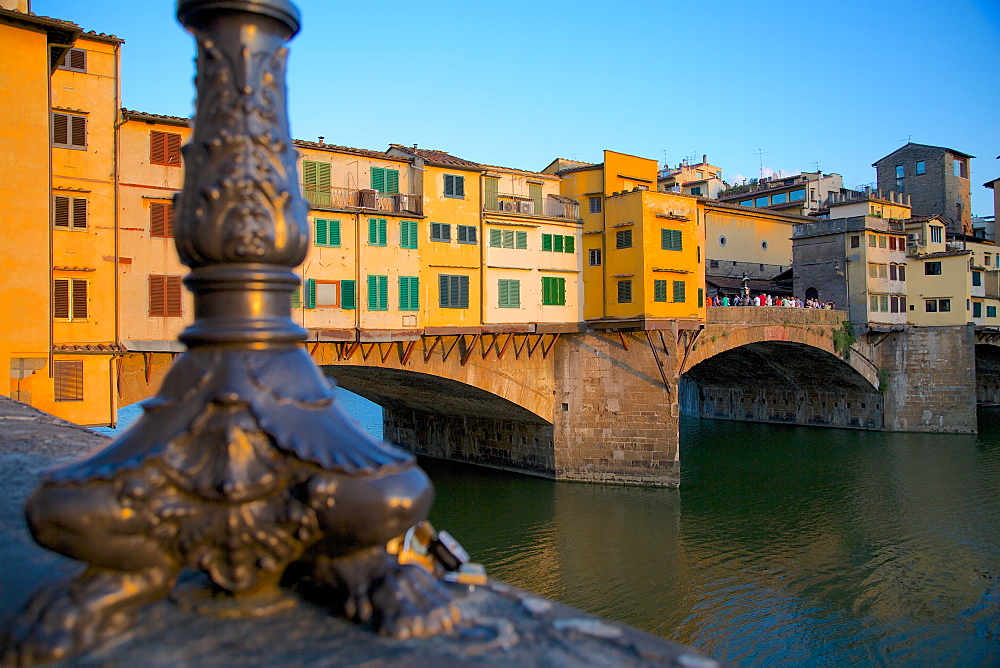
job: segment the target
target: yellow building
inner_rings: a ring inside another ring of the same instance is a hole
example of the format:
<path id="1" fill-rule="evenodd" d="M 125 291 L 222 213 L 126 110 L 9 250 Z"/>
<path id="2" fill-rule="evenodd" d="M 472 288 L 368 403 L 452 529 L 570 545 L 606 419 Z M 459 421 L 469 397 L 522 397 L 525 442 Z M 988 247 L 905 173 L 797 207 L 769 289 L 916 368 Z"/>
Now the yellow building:
<path id="1" fill-rule="evenodd" d="M 9 393 L 43 410 L 84 425 L 106 425 L 115 421 L 116 408 L 112 389 L 115 355 L 119 350 L 116 310 L 115 122 L 119 103 L 119 51 L 122 41 L 113 36 L 82 32 L 75 24 L 26 14 L 26 5 L 0 11 L 0 40 L 4 54 L 5 119 L 14 119 L 17 124 L 5 123 L 2 148 L 8 165 L 15 165 L 2 187 L 8 190 L 0 233 L 3 238 L 3 319 L 0 349 L 12 369 Z"/>
<path id="2" fill-rule="evenodd" d="M 701 223 L 697 198 L 654 190 L 657 176 L 657 163 L 651 160 L 605 150 L 603 163 L 566 168 L 557 172 L 562 179 L 562 194 L 580 202 L 583 222 L 583 244 L 584 316 L 586 320 L 637 321 L 651 319 L 690 319 L 703 322 L 705 316 L 703 248 L 706 228 Z"/>
<path id="3" fill-rule="evenodd" d="M 182 278 L 189 270 L 179 261 L 173 235 L 173 197 L 183 186 L 183 169 L 180 147 L 189 140 L 191 131 L 188 119 L 122 109 L 120 119 L 118 165 L 119 248 L 118 252 L 120 341 L 130 351 L 153 352 L 183 352 L 183 346 L 176 340 L 181 331 L 193 321 L 193 299 L 190 293 L 182 288 Z"/>

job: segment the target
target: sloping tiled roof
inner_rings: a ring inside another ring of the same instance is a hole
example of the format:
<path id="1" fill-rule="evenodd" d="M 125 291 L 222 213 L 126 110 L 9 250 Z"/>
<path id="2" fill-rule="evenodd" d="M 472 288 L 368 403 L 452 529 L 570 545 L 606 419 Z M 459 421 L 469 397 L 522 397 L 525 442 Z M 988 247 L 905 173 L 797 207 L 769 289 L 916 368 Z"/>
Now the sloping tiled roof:
<path id="1" fill-rule="evenodd" d="M 467 168 L 478 169 L 484 167 L 481 164 L 459 158 L 443 151 L 413 147 L 409 147 L 398 144 L 390 144 L 390 147 L 419 157 L 430 163 L 438 166 Z"/>
<path id="2" fill-rule="evenodd" d="M 603 162 L 599 163 L 563 169 L 558 171 L 557 174 L 565 174 L 583 171 L 602 169 L 605 167 Z"/>
<path id="3" fill-rule="evenodd" d="M 975 156 L 950 148 L 941 146 L 929 145 L 912 142 L 908 142 L 908 143 L 873 163 L 871 165 L 877 167 L 878 163 L 883 161 L 910 146 L 914 146 L 928 148 L 937 149 L 947 151 L 960 156 L 968 158 L 975 158 Z"/>
<path id="4" fill-rule="evenodd" d="M 81 27 L 77 24 L 69 21 L 36 14 L 30 12 L 26 13 L 21 12 L 14 9 L 6 9 L 0 8 L 0 17 L 11 19 L 15 19 L 37 24 L 45 25 L 77 31 L 82 31 Z"/>
<path id="5" fill-rule="evenodd" d="M 956 250 L 951 250 L 932 253 L 916 256 L 921 260 L 955 256 L 970 254 L 974 251 L 970 249 L 954 249 Z"/>
<path id="6" fill-rule="evenodd" d="M 130 119 L 154 122 L 159 122 L 174 125 L 181 125 L 187 127 L 191 127 L 191 122 L 189 118 L 157 114 L 128 109 L 124 107 L 120 109 L 123 116 Z"/>
<path id="7" fill-rule="evenodd" d="M 298 147 L 357 155 L 377 159 L 388 160 L 398 162 L 410 162 L 407 158 L 389 155 L 385 152 L 359 148 L 343 146 L 323 142 L 323 143 L 297 139 L 293 139 L 293 145 Z"/>

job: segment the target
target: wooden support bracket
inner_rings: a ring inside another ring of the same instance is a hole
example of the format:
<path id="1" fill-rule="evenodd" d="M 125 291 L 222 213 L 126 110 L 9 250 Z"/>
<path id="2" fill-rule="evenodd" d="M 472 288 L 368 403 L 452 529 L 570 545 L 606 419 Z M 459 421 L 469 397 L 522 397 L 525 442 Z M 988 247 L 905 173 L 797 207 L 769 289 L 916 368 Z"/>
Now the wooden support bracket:
<path id="1" fill-rule="evenodd" d="M 559 333 L 551 334 L 552 338 L 547 348 L 543 345 L 542 349 L 543 359 L 545 359 L 560 337 L 562 335 Z"/>
<path id="2" fill-rule="evenodd" d="M 452 352 L 457 346 L 459 342 L 464 338 L 464 335 L 456 335 L 455 341 L 452 344 L 447 350 L 442 361 L 446 362 L 450 356 Z"/>
<path id="3" fill-rule="evenodd" d="M 461 365 L 464 366 L 467 362 L 475 348 L 477 344 L 481 338 L 481 333 L 476 333 L 473 337 L 472 341 L 468 344 L 465 352 L 461 359 Z M 465 338 L 463 334 L 461 338 Z"/>
<path id="4" fill-rule="evenodd" d="M 426 363 L 429 359 L 438 345 L 442 342 L 442 336 L 436 336 L 434 340 L 429 349 L 424 352 L 424 362 Z"/>
<path id="5" fill-rule="evenodd" d="M 686 370 L 687 361 L 692 350 L 703 329 L 697 329 L 695 330 L 686 330 L 684 346 L 684 353 L 677 372 L 677 378 L 680 378 Z"/>
<path id="6" fill-rule="evenodd" d="M 403 366 L 407 365 L 412 354 L 415 349 L 415 346 L 418 340 L 413 340 L 408 342 L 406 346 L 405 350 L 401 356 L 400 360 L 400 364 Z"/>
<path id="7" fill-rule="evenodd" d="M 503 344 L 502 348 L 497 347 L 497 358 L 498 360 L 502 359 L 509 346 L 514 335 L 512 334 L 508 334 Z"/>

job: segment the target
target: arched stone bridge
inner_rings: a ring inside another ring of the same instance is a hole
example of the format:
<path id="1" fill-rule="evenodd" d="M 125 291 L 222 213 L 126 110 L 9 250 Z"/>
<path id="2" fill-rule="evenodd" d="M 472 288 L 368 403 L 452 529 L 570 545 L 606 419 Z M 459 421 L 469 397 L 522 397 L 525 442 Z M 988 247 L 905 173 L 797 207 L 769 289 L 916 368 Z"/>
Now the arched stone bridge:
<path id="1" fill-rule="evenodd" d="M 901 333 L 871 333 L 844 351 L 843 312 L 775 307 L 709 308 L 707 323 L 653 320 L 485 328 L 477 330 L 441 328 L 415 333 L 377 332 L 323 333 L 305 345 L 316 362 L 343 387 L 373 400 L 384 408 L 385 437 L 419 454 L 471 462 L 561 479 L 672 486 L 679 482 L 678 418 L 682 413 L 714 418 L 869 429 L 975 431 L 975 378 L 972 382 L 972 428 L 968 428 L 968 400 L 960 387 L 952 404 L 914 403 L 907 369 L 914 357 Z M 168 355 L 132 354 L 121 362 L 120 397 L 123 405 L 152 394 L 170 361 Z M 1000 358 L 997 354 L 997 392 L 1000 396 Z"/>

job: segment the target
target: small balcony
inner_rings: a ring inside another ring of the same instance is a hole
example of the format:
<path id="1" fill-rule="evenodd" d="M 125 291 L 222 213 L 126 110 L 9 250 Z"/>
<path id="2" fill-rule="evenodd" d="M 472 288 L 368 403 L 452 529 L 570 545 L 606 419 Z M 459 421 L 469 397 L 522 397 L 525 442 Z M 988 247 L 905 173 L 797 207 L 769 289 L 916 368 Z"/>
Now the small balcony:
<path id="1" fill-rule="evenodd" d="M 414 194 L 387 194 L 371 189 L 357 189 L 303 184 L 303 195 L 314 209 L 350 210 L 354 209 L 375 212 L 396 213 L 418 215 L 423 215 L 422 196 Z"/>
<path id="2" fill-rule="evenodd" d="M 551 194 L 539 201 L 524 196 L 505 193 L 492 194 L 488 192 L 484 199 L 483 210 L 533 216 L 542 216 L 575 220 L 579 220 L 579 203 L 575 200 L 564 196 Z"/>

